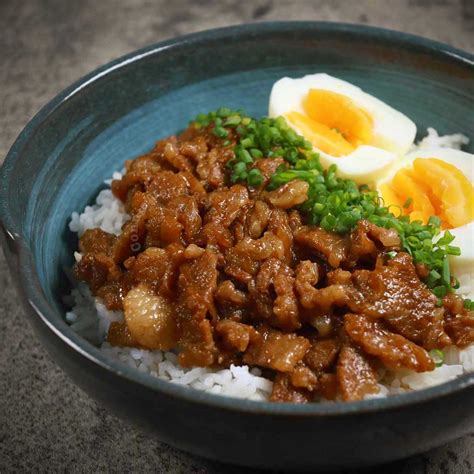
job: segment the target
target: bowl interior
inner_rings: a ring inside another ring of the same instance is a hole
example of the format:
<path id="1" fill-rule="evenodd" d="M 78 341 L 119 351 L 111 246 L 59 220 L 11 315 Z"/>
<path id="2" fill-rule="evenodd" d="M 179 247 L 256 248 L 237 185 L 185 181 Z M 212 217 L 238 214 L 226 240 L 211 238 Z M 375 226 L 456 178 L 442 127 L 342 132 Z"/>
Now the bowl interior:
<path id="1" fill-rule="evenodd" d="M 67 290 L 64 268 L 70 267 L 77 240 L 67 228 L 71 213 L 91 203 L 113 171 L 121 169 L 125 161 L 149 150 L 157 140 L 183 129 L 196 114 L 224 106 L 243 109 L 251 115 L 260 116 L 267 113 L 268 99 L 272 83 L 283 76 L 298 77 L 308 73 L 325 72 L 353 83 L 409 116 L 418 125 L 419 135 L 424 135 L 429 125 L 443 133 L 461 132 L 474 138 L 473 65 L 437 44 L 388 31 L 343 25 L 301 23 L 239 27 L 200 34 L 149 48 L 105 67 L 71 87 L 39 114 L 20 139 L 5 166 L 8 183 L 2 184 L 7 210 L 19 233 L 24 236 L 32 252 L 36 270 L 47 301 L 54 310 L 46 316 L 64 332 L 70 331 L 63 321 L 64 308 L 61 297 Z"/>

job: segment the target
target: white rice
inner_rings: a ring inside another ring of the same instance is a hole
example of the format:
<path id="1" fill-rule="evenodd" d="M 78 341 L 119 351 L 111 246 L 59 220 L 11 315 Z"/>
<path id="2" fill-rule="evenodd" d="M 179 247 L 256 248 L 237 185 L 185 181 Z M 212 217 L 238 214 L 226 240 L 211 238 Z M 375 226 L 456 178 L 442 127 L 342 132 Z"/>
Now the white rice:
<path id="1" fill-rule="evenodd" d="M 470 141 L 468 137 L 464 135 L 459 133 L 448 135 L 440 136 L 435 129 L 431 128 L 427 128 L 427 135 L 421 140 L 417 143 L 417 147 L 421 148 L 432 147 L 439 147 L 456 149 L 460 149 L 464 146 L 469 144 Z"/>
<path id="2" fill-rule="evenodd" d="M 151 351 L 134 348 L 114 347 L 104 340 L 111 322 L 124 320 L 123 311 L 109 311 L 99 299 L 93 297 L 86 284 L 78 284 L 64 301 L 73 308 L 65 315 L 66 320 L 76 332 L 98 346 L 107 357 L 123 363 L 150 375 L 173 383 L 216 394 L 254 400 L 267 400 L 272 390 L 272 382 L 261 376 L 261 371 L 257 368 L 231 365 L 229 369 L 215 370 L 204 368 L 187 369 L 180 366 L 176 354 L 171 352 Z M 452 380 L 465 372 L 474 371 L 474 345 L 462 350 L 453 346 L 444 350 L 445 356 L 444 364 L 431 372 L 417 373 L 406 370 L 394 372 L 385 370 L 380 374 L 379 393 L 367 396 L 366 399 L 387 397 L 387 396 L 430 387 Z M 119 235 L 123 224 L 130 218 L 126 213 L 122 204 L 107 187 L 99 193 L 94 205 L 86 207 L 82 213 L 73 212 L 69 228 L 80 237 L 87 229 L 100 228 L 107 232 Z M 469 142 L 468 138 L 460 134 L 441 136 L 433 129 L 429 127 L 428 135 L 416 145 L 420 146 L 434 146 L 449 147 L 458 149 Z M 120 179 L 123 173 L 115 172 L 112 179 Z M 79 261 L 81 256 L 80 252 L 74 252 L 75 260 Z M 112 180 L 108 180 L 104 183 L 109 186 Z"/>
<path id="3" fill-rule="evenodd" d="M 99 228 L 108 233 L 119 235 L 122 227 L 125 222 L 129 220 L 129 216 L 125 211 L 122 202 L 113 195 L 111 190 L 108 188 L 103 190 L 98 194 L 95 205 L 87 206 L 81 214 L 74 212 L 72 213 L 69 228 L 72 232 L 78 233 L 80 238 L 86 230 L 94 228 Z M 122 179 L 122 173 L 115 171 L 111 180 L 104 181 L 106 185 L 110 186 L 112 179 L 118 179 Z"/>
<path id="4" fill-rule="evenodd" d="M 87 285 L 82 283 L 77 285 L 66 299 L 66 303 L 73 307 L 66 315 L 66 320 L 75 331 L 94 344 L 98 345 L 106 356 L 126 364 L 140 371 L 167 381 L 212 393 L 254 400 L 267 400 L 272 390 L 273 382 L 261 376 L 261 371 L 257 368 L 231 365 L 229 369 L 217 370 L 202 368 L 187 369 L 180 366 L 176 354 L 171 352 L 153 351 L 122 347 L 114 347 L 104 341 L 111 322 L 124 320 L 123 311 L 109 311 L 99 299 L 93 297 Z M 81 214 L 74 212 L 71 217 L 69 229 L 80 237 L 88 229 L 97 228 L 118 235 L 123 225 L 129 218 L 121 202 L 112 193 L 108 187 L 100 192 L 94 205 L 86 207 Z M 113 179 L 120 179 L 123 175 L 117 172 L 113 174 Z M 74 256 L 77 262 L 83 256 L 75 251 Z M 111 179 L 104 183 L 110 185 Z"/>
<path id="5" fill-rule="evenodd" d="M 134 348 L 120 347 L 114 347 L 104 341 L 111 321 L 124 321 L 123 311 L 110 311 L 97 299 L 92 296 L 86 284 L 79 284 L 71 293 L 67 302 L 73 306 L 72 310 L 66 313 L 66 320 L 74 330 L 93 343 L 100 346 L 101 351 L 109 358 L 114 359 L 148 374 L 177 384 L 194 388 L 212 393 L 254 400 L 266 400 L 272 390 L 272 382 L 262 377 L 261 372 L 258 368 L 251 369 L 247 366 L 240 366 L 231 365 L 230 369 L 216 370 L 201 368 L 186 369 L 179 366 L 177 355 L 171 352 L 151 351 Z"/>

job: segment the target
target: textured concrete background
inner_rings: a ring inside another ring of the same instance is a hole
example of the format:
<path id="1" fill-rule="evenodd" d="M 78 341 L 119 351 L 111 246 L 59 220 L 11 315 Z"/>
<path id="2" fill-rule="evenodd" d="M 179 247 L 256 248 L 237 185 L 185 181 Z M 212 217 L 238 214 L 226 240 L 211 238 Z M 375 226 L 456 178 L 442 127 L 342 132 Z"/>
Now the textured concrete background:
<path id="1" fill-rule="evenodd" d="M 0 0 L 0 164 L 19 131 L 40 107 L 70 83 L 99 65 L 142 46 L 170 37 L 207 28 L 252 21 L 277 20 L 329 20 L 364 23 L 407 31 L 443 41 L 474 52 L 474 0 L 311 0 L 306 1 L 254 0 L 159 1 L 145 0 L 89 0 L 85 1 L 53 0 Z M 75 387 L 50 359 L 38 342 L 23 317 L 3 256 L 0 251 L 0 333 L 0 471 L 63 471 L 70 472 L 119 471 L 178 473 L 242 473 L 247 471 L 194 457 L 167 446 L 132 428 L 108 413 Z M 471 473 L 474 465 L 474 443 L 472 435 L 426 454 L 364 472 L 407 473 Z"/>

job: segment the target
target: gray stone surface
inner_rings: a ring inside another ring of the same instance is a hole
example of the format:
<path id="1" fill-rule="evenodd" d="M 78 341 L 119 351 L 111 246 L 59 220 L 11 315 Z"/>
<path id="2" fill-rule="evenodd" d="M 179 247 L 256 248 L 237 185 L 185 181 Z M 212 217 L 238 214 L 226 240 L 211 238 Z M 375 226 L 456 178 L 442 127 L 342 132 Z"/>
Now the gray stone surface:
<path id="1" fill-rule="evenodd" d="M 407 31 L 443 41 L 474 52 L 474 0 L 321 0 L 303 1 L 240 0 L 162 1 L 140 0 L 35 1 L 1 0 L 0 8 L 0 163 L 21 129 L 40 107 L 71 82 L 99 65 L 142 46 L 168 37 L 213 27 L 252 21 L 305 19 L 359 22 Z M 109 414 L 76 387 L 58 368 L 39 344 L 24 318 L 3 257 L 0 252 L 0 342 L 0 471 L 66 471 L 70 472 L 119 471 L 188 473 L 238 473 L 247 471 L 198 458 L 166 446 Z M 410 473 L 473 473 L 474 446 L 472 435 L 429 453 L 365 472 Z"/>

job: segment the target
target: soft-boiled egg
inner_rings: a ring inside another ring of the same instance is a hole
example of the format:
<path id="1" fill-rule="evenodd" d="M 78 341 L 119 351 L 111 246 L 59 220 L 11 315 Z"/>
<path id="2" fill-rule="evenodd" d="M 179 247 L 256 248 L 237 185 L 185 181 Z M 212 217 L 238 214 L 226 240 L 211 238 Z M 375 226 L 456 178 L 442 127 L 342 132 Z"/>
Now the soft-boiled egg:
<path id="1" fill-rule="evenodd" d="M 275 83 L 271 92 L 269 104 L 269 113 L 271 117 L 284 116 L 291 127 L 312 143 L 314 150 L 318 152 L 323 166 L 329 167 L 332 163 L 337 164 L 340 176 L 352 179 L 360 184 L 370 184 L 385 173 L 400 156 L 405 154 L 413 143 L 416 132 L 416 126 L 410 119 L 378 99 L 364 92 L 359 88 L 347 82 L 323 73 L 304 76 L 298 79 L 283 78 Z"/>
<path id="2" fill-rule="evenodd" d="M 409 215 L 411 220 L 420 220 L 426 223 L 432 215 L 439 217 L 442 228 L 448 230 L 455 238 L 453 244 L 461 249 L 461 255 L 451 257 L 451 271 L 458 279 L 464 282 L 465 292 L 474 294 L 474 155 L 457 149 L 433 148 L 421 148 L 409 153 L 392 168 L 385 178 L 377 182 L 376 186 L 383 199 L 386 206 L 392 206 L 391 211 Z"/>

